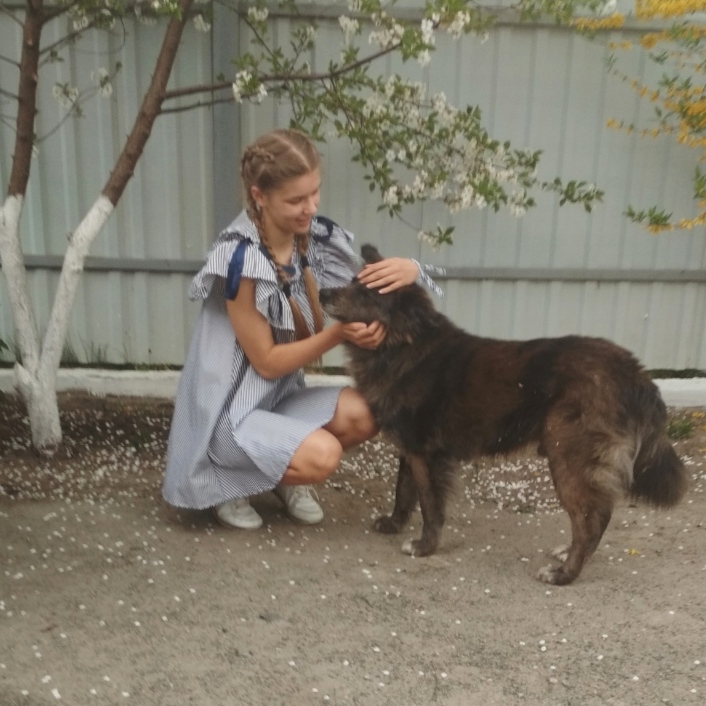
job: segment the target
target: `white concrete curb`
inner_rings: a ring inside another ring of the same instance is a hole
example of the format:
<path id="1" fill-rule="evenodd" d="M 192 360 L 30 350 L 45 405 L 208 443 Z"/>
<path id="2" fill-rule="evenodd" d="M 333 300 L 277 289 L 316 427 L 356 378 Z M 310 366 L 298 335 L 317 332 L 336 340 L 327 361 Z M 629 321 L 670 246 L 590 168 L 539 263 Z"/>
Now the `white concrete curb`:
<path id="1" fill-rule="evenodd" d="M 162 398 L 173 398 L 176 392 L 180 371 L 133 371 L 80 368 L 59 369 L 57 377 L 57 387 L 58 391 L 75 390 L 82 390 L 98 396 L 115 395 L 140 396 Z M 343 375 L 328 375 L 317 374 L 306 376 L 307 385 L 338 385 L 342 386 L 350 384 L 350 379 Z M 14 374 L 12 369 L 2 368 L 0 372 L 0 392 L 11 393 L 14 389 Z"/>
<path id="2" fill-rule="evenodd" d="M 84 390 L 97 396 L 112 395 L 143 396 L 172 399 L 175 395 L 180 371 L 130 371 L 75 368 L 77 369 L 60 369 L 57 379 L 57 386 L 60 391 L 69 390 Z M 693 407 L 706 406 L 706 378 L 675 379 L 656 379 L 666 404 L 673 407 Z M 307 385 L 347 385 L 351 383 L 350 378 L 344 375 L 311 374 L 306 376 Z M 13 369 L 0 368 L 0 392 L 12 392 L 14 388 Z"/>

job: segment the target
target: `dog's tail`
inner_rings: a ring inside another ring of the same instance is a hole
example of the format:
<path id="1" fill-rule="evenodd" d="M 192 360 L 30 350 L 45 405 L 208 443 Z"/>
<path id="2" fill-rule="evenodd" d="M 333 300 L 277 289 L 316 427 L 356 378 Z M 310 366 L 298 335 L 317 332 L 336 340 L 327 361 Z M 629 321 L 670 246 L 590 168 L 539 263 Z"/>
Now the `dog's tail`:
<path id="1" fill-rule="evenodd" d="M 643 442 L 638 452 L 633 469 L 633 482 L 630 491 L 631 498 L 635 500 L 641 500 L 658 507 L 668 507 L 676 504 L 681 500 L 687 489 L 688 482 L 686 469 L 663 430 L 654 429 L 652 434 L 648 434 L 647 438 L 643 437 Z"/>

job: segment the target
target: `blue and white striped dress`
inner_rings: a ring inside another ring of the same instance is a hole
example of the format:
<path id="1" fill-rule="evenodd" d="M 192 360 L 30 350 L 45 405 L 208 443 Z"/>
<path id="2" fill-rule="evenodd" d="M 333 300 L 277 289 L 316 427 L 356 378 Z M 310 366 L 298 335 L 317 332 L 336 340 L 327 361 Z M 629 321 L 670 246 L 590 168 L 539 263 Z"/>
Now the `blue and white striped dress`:
<path id="1" fill-rule="evenodd" d="M 191 300 L 203 300 L 177 390 L 167 452 L 166 468 L 162 489 L 164 499 L 173 506 L 196 509 L 212 507 L 236 498 L 250 496 L 275 488 L 304 439 L 332 419 L 342 387 L 306 387 L 302 369 L 274 380 L 263 379 L 253 368 L 236 339 L 224 303 L 235 296 L 241 276 L 255 280 L 256 309 L 269 321 L 275 344 L 295 341 L 294 323 L 289 304 L 278 283 L 275 268 L 263 248 L 257 230 L 244 211 L 219 236 L 210 249 L 205 264 L 192 282 L 188 293 Z M 359 259 L 351 249 L 352 235 L 324 217 L 313 218 L 308 253 L 310 266 L 319 288 L 346 285 L 359 268 Z M 295 250 L 289 272 L 291 290 L 311 328 L 311 311 L 305 292 L 299 257 Z M 421 272 L 420 277 L 438 291 L 427 275 Z"/>

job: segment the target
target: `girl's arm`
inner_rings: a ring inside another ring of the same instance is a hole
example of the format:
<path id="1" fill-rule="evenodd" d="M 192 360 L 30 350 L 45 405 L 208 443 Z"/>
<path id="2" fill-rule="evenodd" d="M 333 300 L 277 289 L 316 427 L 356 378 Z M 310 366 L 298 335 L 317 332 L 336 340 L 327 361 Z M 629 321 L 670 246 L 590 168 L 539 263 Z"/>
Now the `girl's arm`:
<path id="1" fill-rule="evenodd" d="M 255 306 L 255 282 L 251 279 L 243 278 L 240 283 L 237 295 L 234 300 L 227 300 L 226 305 L 231 324 L 237 339 L 254 369 L 265 379 L 275 379 L 297 370 L 321 357 L 325 353 L 345 340 L 366 348 L 376 348 L 384 336 L 384 329 L 377 321 L 367 327 L 364 323 L 344 324 L 337 322 L 322 331 L 308 338 L 285 344 L 275 344 L 269 324 Z"/>

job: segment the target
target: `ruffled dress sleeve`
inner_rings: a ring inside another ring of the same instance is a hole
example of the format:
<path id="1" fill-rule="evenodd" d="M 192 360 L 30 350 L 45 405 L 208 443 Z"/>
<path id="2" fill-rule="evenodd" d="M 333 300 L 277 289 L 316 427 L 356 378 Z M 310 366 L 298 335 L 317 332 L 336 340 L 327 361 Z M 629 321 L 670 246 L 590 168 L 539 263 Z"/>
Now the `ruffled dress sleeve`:
<path id="1" fill-rule="evenodd" d="M 445 275 L 446 273 L 445 269 L 442 267 L 427 264 L 423 265 L 416 260 L 412 258 L 412 260 L 417 266 L 419 273 L 416 283 L 426 285 L 435 294 L 440 297 L 443 297 L 443 292 L 441 289 L 432 278 L 430 274 Z"/>
<path id="2" fill-rule="evenodd" d="M 246 278 L 255 280 L 255 303 L 257 309 L 273 327 L 294 331 L 294 322 L 290 308 L 278 282 L 276 273 L 266 253 L 261 247 L 259 235 L 244 211 L 216 240 L 208 253 L 205 264 L 192 281 L 189 291 L 189 298 L 193 300 L 205 299 L 213 292 L 222 293 L 223 297 L 231 300 L 236 297 L 241 279 Z"/>
<path id="3" fill-rule="evenodd" d="M 328 218 L 321 216 L 316 216 L 311 222 L 311 235 L 309 249 L 309 258 L 312 271 L 320 288 L 329 287 L 333 288 L 347 285 L 353 277 L 360 269 L 360 259 L 352 249 L 353 235 Z"/>
<path id="4" fill-rule="evenodd" d="M 352 249 L 353 235 L 329 219 L 322 216 L 316 216 L 312 221 L 311 233 L 310 256 L 314 273 L 320 287 L 334 287 L 345 286 L 361 268 L 361 260 Z M 432 274 L 445 274 L 444 269 L 434 265 L 422 265 L 416 260 L 412 259 L 419 271 L 417 283 L 425 285 L 438 296 L 443 296 L 443 292 L 432 278 Z"/>

